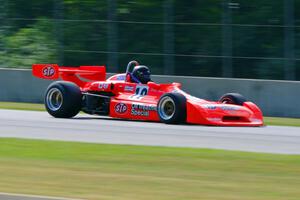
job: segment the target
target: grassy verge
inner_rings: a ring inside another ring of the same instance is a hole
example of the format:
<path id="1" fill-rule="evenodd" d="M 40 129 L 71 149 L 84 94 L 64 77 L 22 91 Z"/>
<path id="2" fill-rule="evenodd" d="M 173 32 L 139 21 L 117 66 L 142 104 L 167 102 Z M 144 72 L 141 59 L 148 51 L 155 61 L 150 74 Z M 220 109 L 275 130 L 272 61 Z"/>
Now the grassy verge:
<path id="1" fill-rule="evenodd" d="M 298 118 L 288 118 L 272 117 L 264 117 L 264 120 L 267 125 L 271 125 L 284 126 L 295 126 L 300 127 L 300 119 Z"/>
<path id="2" fill-rule="evenodd" d="M 41 111 L 45 111 L 45 108 L 43 104 L 27 103 L 8 102 L 0 102 L 0 109 L 7 109 L 22 110 L 26 110 Z"/>
<path id="3" fill-rule="evenodd" d="M 296 156 L 250 153 L 216 150 L 181 148 L 151 147 L 118 145 L 89 144 L 64 142 L 12 139 L 0 139 L 0 191 L 5 192 L 11 192 L 70 197 L 87 199 L 122 200 L 184 199 L 227 200 L 278 200 L 298 200 L 300 196 L 300 156 Z"/>
<path id="4" fill-rule="evenodd" d="M 0 109 L 7 109 L 26 110 L 41 111 L 45 111 L 45 108 L 43 104 L 24 103 L 6 102 L 0 102 Z M 298 118 L 288 118 L 270 117 L 264 117 L 265 123 L 267 125 L 271 125 L 290 126 L 296 126 L 300 127 L 300 119 Z"/>

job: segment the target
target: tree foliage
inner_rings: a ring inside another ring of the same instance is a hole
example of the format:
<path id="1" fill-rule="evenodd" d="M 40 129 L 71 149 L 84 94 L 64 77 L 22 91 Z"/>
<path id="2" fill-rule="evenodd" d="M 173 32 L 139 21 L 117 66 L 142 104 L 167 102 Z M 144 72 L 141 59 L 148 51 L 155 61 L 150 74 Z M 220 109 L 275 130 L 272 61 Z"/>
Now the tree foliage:
<path id="1" fill-rule="evenodd" d="M 30 66 L 34 63 L 45 63 L 57 60 L 57 48 L 58 44 L 55 40 L 53 36 L 53 32 L 51 24 L 43 19 L 40 21 L 39 19 L 36 23 L 25 28 L 21 28 L 17 31 L 3 39 L 3 43 L 5 47 L 5 51 L 2 51 L 0 55 L 0 66 L 12 66 L 18 68 L 24 68 L 24 66 Z"/>
<path id="2" fill-rule="evenodd" d="M 109 1 L 88 0 L 84 1 L 76 0 L 21 0 L 17 1 L 9 1 L 3 12 L 7 12 L 2 16 L 0 49 L 0 66 L 17 67 L 30 67 L 32 63 L 42 62 L 57 63 L 64 65 L 96 65 L 107 64 L 108 53 L 118 53 L 119 71 L 123 71 L 125 66 L 129 60 L 135 59 L 140 61 L 144 64 L 149 65 L 154 73 L 162 74 L 164 65 L 164 35 L 165 25 L 164 4 L 165 0 L 116 0 L 115 21 L 108 21 L 108 16 L 111 12 L 108 5 Z M 277 1 L 267 0 L 259 0 L 245 1 L 238 0 L 234 1 L 238 6 L 231 9 L 232 31 L 232 63 L 234 72 L 233 77 L 283 79 L 284 63 L 284 0 Z M 173 6 L 174 54 L 175 74 L 180 75 L 215 76 L 222 76 L 222 20 L 224 16 L 223 1 L 217 0 L 192 0 L 188 1 L 172 0 Z M 109 52 L 109 44 L 108 25 L 112 23 L 117 26 L 115 42 L 116 42 L 117 52 Z M 295 27 L 295 57 L 300 60 L 300 28 Z M 299 26 L 300 22 L 300 15 L 297 11 L 300 5 L 299 1 L 295 1 L 295 24 Z M 295 64 L 299 80 L 300 78 L 299 60 Z"/>

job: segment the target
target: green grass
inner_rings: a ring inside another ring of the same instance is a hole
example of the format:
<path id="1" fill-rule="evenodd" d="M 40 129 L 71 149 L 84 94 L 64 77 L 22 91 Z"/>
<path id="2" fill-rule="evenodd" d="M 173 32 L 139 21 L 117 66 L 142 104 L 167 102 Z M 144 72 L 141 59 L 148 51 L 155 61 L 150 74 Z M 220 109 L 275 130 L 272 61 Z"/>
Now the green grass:
<path id="1" fill-rule="evenodd" d="M 269 125 L 284 126 L 295 126 L 300 127 L 300 119 L 298 118 L 288 118 L 272 117 L 264 117 L 265 124 Z"/>
<path id="2" fill-rule="evenodd" d="M 0 109 L 8 109 L 25 110 L 44 111 L 45 111 L 45 108 L 43 104 L 24 103 L 6 102 L 0 102 Z M 268 125 L 288 126 L 296 126 L 300 127 L 300 119 L 298 118 L 289 118 L 271 117 L 264 117 L 265 124 Z"/>
<path id="3" fill-rule="evenodd" d="M 29 103 L 10 102 L 0 102 L 0 109 L 7 109 L 22 110 L 26 110 L 41 111 L 45 111 L 45 108 L 43 104 Z"/>
<path id="4" fill-rule="evenodd" d="M 13 139 L 0 139 L 0 191 L 5 192 L 57 196 L 88 199 L 121 200 L 167 200 L 171 199 L 208 200 L 300 200 L 300 156 L 250 153 L 216 150 L 181 148 L 151 147 L 120 145 L 92 144 L 48 141 Z"/>

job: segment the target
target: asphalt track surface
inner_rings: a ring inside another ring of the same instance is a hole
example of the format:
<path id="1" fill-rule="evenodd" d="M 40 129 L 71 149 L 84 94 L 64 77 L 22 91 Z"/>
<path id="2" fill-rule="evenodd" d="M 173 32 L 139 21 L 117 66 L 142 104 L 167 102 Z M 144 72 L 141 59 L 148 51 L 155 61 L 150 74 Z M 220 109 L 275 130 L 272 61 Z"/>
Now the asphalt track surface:
<path id="1" fill-rule="evenodd" d="M 296 127 L 287 127 L 273 126 L 250 128 L 252 127 L 217 127 L 193 125 L 168 125 L 160 123 L 130 121 L 80 114 L 74 118 L 70 119 L 57 119 L 52 117 L 46 112 L 23 111 L 9 110 L 0 110 L 0 137 L 23 138 L 51 140 L 70 141 L 96 143 L 123 144 L 138 145 L 180 147 L 187 147 L 206 148 L 258 152 L 288 154 L 300 154 L 300 128 Z"/>

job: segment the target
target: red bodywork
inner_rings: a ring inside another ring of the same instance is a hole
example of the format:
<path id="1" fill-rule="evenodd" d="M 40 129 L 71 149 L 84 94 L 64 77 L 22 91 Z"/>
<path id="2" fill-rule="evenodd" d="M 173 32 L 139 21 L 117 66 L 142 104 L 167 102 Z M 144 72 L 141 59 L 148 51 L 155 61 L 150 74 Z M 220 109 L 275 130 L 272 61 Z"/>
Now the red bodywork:
<path id="1" fill-rule="evenodd" d="M 33 67 L 33 75 L 37 77 L 52 80 L 60 78 L 66 81 L 72 82 L 78 85 L 83 94 L 87 93 L 100 94 L 110 94 L 109 116 L 115 118 L 119 118 L 135 120 L 156 121 L 160 121 L 157 111 L 157 104 L 161 96 L 166 93 L 174 92 L 183 94 L 187 100 L 187 115 L 186 122 L 192 124 L 214 125 L 227 126 L 263 126 L 263 118 L 261 110 L 253 102 L 245 102 L 242 106 L 204 100 L 190 95 L 181 90 L 181 83 L 175 83 L 158 84 L 153 82 L 146 84 L 139 84 L 130 82 L 125 74 L 118 74 L 106 79 L 106 71 L 104 66 L 91 66 L 69 67 L 60 67 L 55 64 L 35 64 Z"/>

